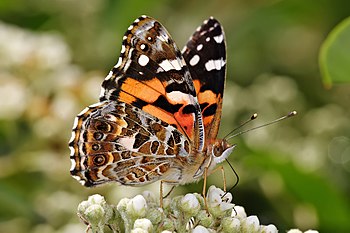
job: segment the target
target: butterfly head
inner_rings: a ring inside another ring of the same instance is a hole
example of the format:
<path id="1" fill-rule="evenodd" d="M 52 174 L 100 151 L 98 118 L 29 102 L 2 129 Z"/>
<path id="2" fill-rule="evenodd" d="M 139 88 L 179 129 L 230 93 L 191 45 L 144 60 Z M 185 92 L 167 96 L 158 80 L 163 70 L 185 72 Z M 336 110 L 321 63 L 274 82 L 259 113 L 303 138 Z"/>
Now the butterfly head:
<path id="1" fill-rule="evenodd" d="M 226 139 L 217 139 L 211 146 L 209 149 L 212 151 L 210 151 L 212 159 L 216 165 L 217 164 L 223 162 L 232 152 L 236 145 L 231 145 L 228 143 Z"/>

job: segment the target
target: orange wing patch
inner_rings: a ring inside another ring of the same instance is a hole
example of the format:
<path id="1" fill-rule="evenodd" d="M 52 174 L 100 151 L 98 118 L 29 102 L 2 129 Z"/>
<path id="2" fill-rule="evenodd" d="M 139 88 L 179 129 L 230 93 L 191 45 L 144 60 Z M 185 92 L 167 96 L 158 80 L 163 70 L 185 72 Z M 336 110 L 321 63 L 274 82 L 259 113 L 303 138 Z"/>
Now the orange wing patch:
<path id="1" fill-rule="evenodd" d="M 127 78 L 123 83 L 122 87 L 121 85 L 121 90 L 133 96 L 146 102 L 151 103 L 157 100 L 160 95 L 164 95 L 165 93 L 165 89 L 162 84 L 159 80 L 155 78 L 151 80 L 147 81 L 139 81 L 135 79 L 129 78 Z M 133 102 L 128 102 L 131 103 Z"/>

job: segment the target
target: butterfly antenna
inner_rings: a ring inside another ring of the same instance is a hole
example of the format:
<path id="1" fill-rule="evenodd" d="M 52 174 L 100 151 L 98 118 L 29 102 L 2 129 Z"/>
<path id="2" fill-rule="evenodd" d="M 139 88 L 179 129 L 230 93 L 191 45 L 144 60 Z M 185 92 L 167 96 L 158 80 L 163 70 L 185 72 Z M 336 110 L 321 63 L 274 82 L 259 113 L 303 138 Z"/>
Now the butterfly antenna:
<path id="1" fill-rule="evenodd" d="M 281 121 L 294 116 L 298 114 L 297 113 L 296 111 L 292 111 L 286 115 L 279 118 L 268 123 L 255 127 L 249 129 L 244 131 L 239 132 L 226 138 L 225 136 L 225 139 L 228 140 L 232 138 L 254 130 L 267 126 Z M 240 128 L 239 126 L 238 128 Z"/>
<path id="2" fill-rule="evenodd" d="M 255 113 L 250 117 L 251 118 L 242 123 L 237 127 L 227 134 L 223 139 L 229 139 L 226 137 L 232 138 L 228 136 L 233 133 L 247 124 L 253 120 L 255 120 L 257 118 L 258 114 L 256 113 Z"/>

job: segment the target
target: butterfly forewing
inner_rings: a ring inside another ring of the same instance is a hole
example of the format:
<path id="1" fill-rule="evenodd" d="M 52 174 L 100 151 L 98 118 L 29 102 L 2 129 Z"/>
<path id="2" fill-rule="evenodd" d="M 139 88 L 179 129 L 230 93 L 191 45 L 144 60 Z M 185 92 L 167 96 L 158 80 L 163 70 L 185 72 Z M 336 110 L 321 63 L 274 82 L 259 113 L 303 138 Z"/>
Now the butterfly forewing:
<path id="1" fill-rule="evenodd" d="M 141 109 L 176 127 L 180 131 L 184 133 L 198 150 L 203 149 L 204 139 L 204 134 L 200 108 L 196 95 L 195 89 L 189 71 L 179 50 L 164 27 L 157 21 L 149 17 L 143 16 L 136 20 L 128 29 L 123 40 L 121 54 L 117 64 L 112 70 L 103 83 L 100 100 L 118 100 L 122 102 L 128 103 Z"/>
<path id="2" fill-rule="evenodd" d="M 226 55 L 225 36 L 222 28 L 219 22 L 215 19 L 211 17 L 202 24 L 190 38 L 183 50 L 183 55 L 191 74 L 196 90 L 198 100 L 201 107 L 204 126 L 205 130 L 206 144 L 217 138 L 216 137 L 219 129 L 222 107 L 223 94 L 225 82 L 226 68 Z"/>

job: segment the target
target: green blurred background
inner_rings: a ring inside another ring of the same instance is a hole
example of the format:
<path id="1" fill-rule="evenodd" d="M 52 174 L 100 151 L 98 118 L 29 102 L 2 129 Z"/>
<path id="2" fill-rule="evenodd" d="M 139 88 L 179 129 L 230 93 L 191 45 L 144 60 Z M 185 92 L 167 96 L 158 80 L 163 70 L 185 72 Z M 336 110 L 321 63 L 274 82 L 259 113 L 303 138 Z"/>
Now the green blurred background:
<path id="1" fill-rule="evenodd" d="M 93 193 L 104 194 L 109 203 L 117 203 L 123 196 L 131 197 L 146 189 L 151 190 L 158 194 L 158 183 L 141 188 L 127 188 L 113 184 L 91 189 L 84 188 L 69 175 L 70 163 L 67 143 L 70 137 L 74 117 L 86 106 L 98 101 L 100 85 L 118 58 L 123 34 L 131 22 L 142 14 L 147 14 L 159 20 L 169 31 L 181 49 L 197 26 L 210 16 L 216 17 L 222 24 L 226 33 L 228 60 L 228 69 L 220 136 L 223 136 L 256 111 L 260 116 L 251 126 L 266 122 L 296 109 L 299 114 L 292 119 L 231 139 L 239 145 L 229 159 L 240 177 L 240 182 L 233 191 L 234 203 L 244 206 L 248 215 L 257 215 L 262 224 L 275 224 L 281 232 L 291 228 L 316 229 L 322 232 L 350 232 L 350 84 L 338 85 L 328 90 L 323 87 L 318 66 L 318 55 L 320 46 L 333 27 L 350 14 L 350 2 L 345 0 L 253 0 L 249 1 L 149 0 L 114 1 L 110 0 L 0 0 L 0 232 L 83 232 L 85 228 L 76 215 L 76 206 Z M 201 191 L 202 182 L 196 185 L 180 186 L 172 195 Z M 221 174 L 213 174 L 208 182 L 222 188 Z M 229 186 L 235 182 L 234 173 L 225 165 Z"/>

